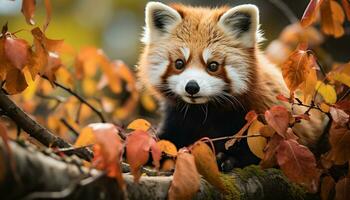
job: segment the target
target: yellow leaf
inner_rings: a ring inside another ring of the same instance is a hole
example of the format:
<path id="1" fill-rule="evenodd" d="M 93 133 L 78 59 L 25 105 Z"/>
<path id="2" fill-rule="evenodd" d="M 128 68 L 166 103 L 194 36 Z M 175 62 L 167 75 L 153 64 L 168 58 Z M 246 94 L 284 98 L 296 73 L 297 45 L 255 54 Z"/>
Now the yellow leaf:
<path id="1" fill-rule="evenodd" d="M 127 129 L 136 130 L 148 131 L 151 127 L 151 124 L 147 121 L 143 119 L 137 119 L 133 121 L 127 126 Z"/>
<path id="2" fill-rule="evenodd" d="M 169 141 L 167 140 L 161 140 L 157 142 L 158 147 L 162 150 L 161 151 L 171 156 L 176 157 L 177 153 L 177 149 L 175 145 Z"/>
<path id="3" fill-rule="evenodd" d="M 82 85 L 84 93 L 87 96 L 93 96 L 96 92 L 97 88 L 97 84 L 96 81 L 90 78 L 86 78 L 82 80 Z"/>
<path id="4" fill-rule="evenodd" d="M 88 145 L 93 144 L 96 142 L 95 139 L 94 132 L 93 134 L 93 129 L 90 127 L 87 127 L 83 128 L 79 135 L 79 136 L 76 141 L 74 145 L 75 147 L 79 147 Z"/>
<path id="5" fill-rule="evenodd" d="M 348 63 L 344 65 L 339 67 L 340 69 L 339 71 L 335 70 L 335 72 L 332 72 L 330 78 L 331 79 L 338 81 L 343 84 L 348 86 L 349 88 L 350 86 L 350 63 Z"/>
<path id="6" fill-rule="evenodd" d="M 322 83 L 321 81 L 317 81 L 316 88 L 316 89 L 321 96 L 322 96 L 326 103 L 331 104 L 332 104 L 336 103 L 337 97 L 336 91 L 332 85 Z"/>
<path id="7" fill-rule="evenodd" d="M 27 66 L 25 67 L 24 67 L 22 71 L 24 75 L 25 79 L 28 84 L 28 87 L 24 90 L 22 94 L 23 94 L 23 99 L 26 101 L 28 101 L 32 99 L 35 94 L 40 79 L 35 79 L 35 81 L 33 81 L 31 74 Z"/>
<path id="8" fill-rule="evenodd" d="M 148 94 L 145 93 L 141 95 L 141 99 L 140 99 L 143 106 L 147 111 L 151 112 L 156 111 L 154 110 L 158 107 L 157 106 L 154 99 Z"/>
<path id="9" fill-rule="evenodd" d="M 324 112 L 329 112 L 330 110 L 330 106 L 324 103 L 321 103 L 320 105 L 320 109 Z"/>
<path id="10" fill-rule="evenodd" d="M 248 137 L 247 140 L 248 145 L 252 153 L 258 157 L 262 159 L 263 159 L 264 155 L 264 150 L 266 146 L 267 143 L 266 138 L 262 137 Z M 264 127 L 264 124 L 257 120 L 255 120 L 251 125 L 248 130 L 247 136 L 248 135 L 249 136 L 258 134 L 260 133 L 260 129 Z"/>

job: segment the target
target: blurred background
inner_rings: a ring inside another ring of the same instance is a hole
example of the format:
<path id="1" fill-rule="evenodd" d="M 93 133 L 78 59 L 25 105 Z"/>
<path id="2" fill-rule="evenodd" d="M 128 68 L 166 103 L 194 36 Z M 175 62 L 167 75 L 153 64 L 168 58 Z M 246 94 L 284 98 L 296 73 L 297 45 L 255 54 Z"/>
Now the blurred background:
<path id="1" fill-rule="evenodd" d="M 111 59 L 121 59 L 130 66 L 135 66 L 141 49 L 141 44 L 139 40 L 144 22 L 144 8 L 147 1 L 143 0 L 102 0 L 98 1 L 94 0 L 61 0 L 57 1 L 52 1 L 53 10 L 51 22 L 46 33 L 49 38 L 58 39 L 63 39 L 77 49 L 82 47 L 91 45 L 101 47 Z M 287 17 L 271 2 L 276 2 L 276 0 L 185 0 L 181 1 L 160 1 L 165 3 L 178 2 L 186 4 L 202 6 L 209 6 L 213 7 L 223 5 L 228 5 L 233 6 L 245 3 L 251 3 L 256 5 L 260 8 L 262 29 L 263 29 L 267 40 L 263 46 L 265 47 L 271 40 L 276 39 L 285 26 L 290 23 Z M 29 31 L 32 27 L 26 24 L 23 16 L 20 11 L 21 7 L 21 0 L 0 0 L 0 24 L 9 23 L 9 30 L 13 32 L 26 26 Z M 349 60 L 350 44 L 349 34 L 341 38 L 336 40 L 331 37 L 326 38 L 325 46 L 336 60 L 344 62 Z M 295 14 L 300 19 L 309 1 L 307 0 L 296 0 L 290 1 L 284 0 L 284 2 Z M 40 0 L 38 0 L 35 15 L 36 24 L 41 26 L 45 17 L 45 12 L 44 3 Z M 31 40 L 30 36 L 24 32 L 19 32 L 20 36 Z"/>

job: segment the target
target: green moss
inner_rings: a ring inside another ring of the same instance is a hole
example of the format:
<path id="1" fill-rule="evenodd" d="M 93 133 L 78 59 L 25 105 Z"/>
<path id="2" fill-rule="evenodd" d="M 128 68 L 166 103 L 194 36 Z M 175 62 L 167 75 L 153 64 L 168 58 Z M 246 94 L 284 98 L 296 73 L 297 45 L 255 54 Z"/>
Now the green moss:
<path id="1" fill-rule="evenodd" d="M 233 172 L 237 174 L 242 181 L 246 181 L 250 178 L 254 176 L 257 177 L 261 177 L 266 176 L 266 172 L 260 168 L 260 166 L 255 165 L 251 165 L 242 169 L 238 168 L 234 169 Z"/>
<path id="2" fill-rule="evenodd" d="M 221 178 L 226 189 L 226 193 L 224 195 L 224 199 L 228 199 L 237 200 L 241 199 L 241 194 L 239 188 L 236 184 L 234 177 L 225 174 L 221 174 Z"/>

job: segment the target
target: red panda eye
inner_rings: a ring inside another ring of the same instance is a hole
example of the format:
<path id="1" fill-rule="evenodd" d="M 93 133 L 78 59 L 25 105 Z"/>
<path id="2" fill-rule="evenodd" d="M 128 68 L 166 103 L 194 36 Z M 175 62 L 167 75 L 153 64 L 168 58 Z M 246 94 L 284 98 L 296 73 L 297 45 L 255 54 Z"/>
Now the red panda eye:
<path id="1" fill-rule="evenodd" d="M 175 62 L 175 67 L 177 70 L 181 70 L 184 68 L 184 64 L 185 65 L 183 60 L 179 59 L 178 58 Z"/>
<path id="2" fill-rule="evenodd" d="M 216 72 L 219 68 L 219 64 L 215 61 L 213 61 L 209 63 L 207 67 L 207 69 L 211 72 Z"/>

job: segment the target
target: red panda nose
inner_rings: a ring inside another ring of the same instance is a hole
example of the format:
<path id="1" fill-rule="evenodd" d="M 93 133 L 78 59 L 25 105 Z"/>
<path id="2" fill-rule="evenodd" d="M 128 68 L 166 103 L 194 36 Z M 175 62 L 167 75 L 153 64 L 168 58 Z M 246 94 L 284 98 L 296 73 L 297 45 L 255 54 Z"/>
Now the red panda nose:
<path id="1" fill-rule="evenodd" d="M 192 80 L 190 81 L 186 84 L 185 89 L 188 94 L 193 95 L 199 92 L 200 88 L 196 81 Z"/>

